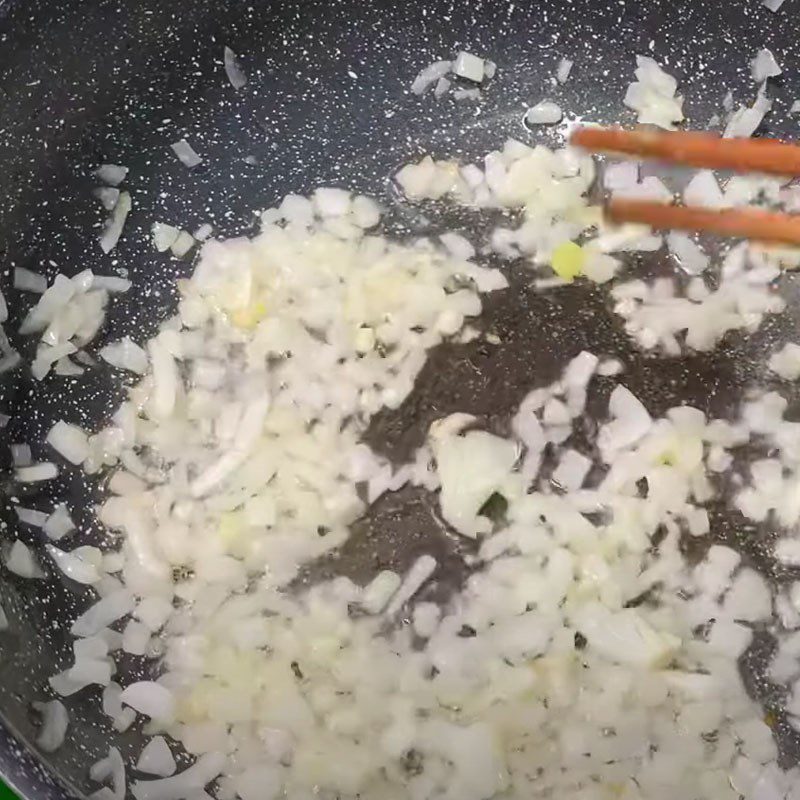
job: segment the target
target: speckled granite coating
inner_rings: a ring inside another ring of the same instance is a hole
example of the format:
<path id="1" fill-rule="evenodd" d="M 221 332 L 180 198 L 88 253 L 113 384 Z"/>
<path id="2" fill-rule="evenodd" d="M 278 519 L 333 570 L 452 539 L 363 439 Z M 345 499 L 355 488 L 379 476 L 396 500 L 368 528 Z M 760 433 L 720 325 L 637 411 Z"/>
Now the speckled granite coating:
<path id="1" fill-rule="evenodd" d="M 192 266 L 157 254 L 147 240 L 155 219 L 192 229 L 208 221 L 225 237 L 249 231 L 256 212 L 291 191 L 306 192 L 321 183 L 350 187 L 396 202 L 389 178 L 400 164 L 424 152 L 473 160 L 511 136 L 554 143 L 558 133 L 529 134 L 520 123 L 525 108 L 546 96 L 560 103 L 572 118 L 633 122 L 620 103 L 638 52 L 652 54 L 680 79 L 690 126 L 703 129 L 729 88 L 738 101 L 753 101 L 748 62 L 760 46 L 770 46 L 785 69 L 765 131 L 794 136 L 797 123 L 786 114 L 797 90 L 799 18 L 791 0 L 775 15 L 753 0 L 680 1 L 562 0 L 384 2 L 380 0 L 8 0 L 0 5 L 0 285 L 12 311 L 7 330 L 29 362 L 36 344 L 14 336 L 20 320 L 35 298 L 11 289 L 11 270 L 16 264 L 47 273 L 128 270 L 135 288 L 112 305 L 107 325 L 93 347 L 125 334 L 146 338 L 174 304 L 173 280 Z M 732 337 L 712 356 L 655 361 L 634 353 L 601 293 L 587 288 L 534 295 L 526 286 L 531 275 L 511 266 L 512 289 L 492 295 L 479 325 L 500 335 L 504 344 L 445 345 L 434 355 L 411 398 L 396 412 L 380 414 L 369 433 L 373 445 L 399 458 L 410 450 L 432 417 L 457 409 L 480 414 L 493 426 L 535 383 L 546 383 L 580 348 L 617 355 L 627 363 L 630 386 L 658 412 L 681 400 L 724 414 L 744 387 L 764 379 L 763 357 L 776 340 L 797 328 L 796 311 L 769 322 L 750 340 Z M 70 618 L 90 600 L 59 581 L 25 582 L 0 569 L 0 599 L 13 624 L 0 640 L 0 770 L 25 796 L 39 800 L 66 796 L 20 745 L 36 735 L 28 704 L 45 696 L 46 679 L 68 662 Z M 307 579 L 336 570 L 363 576 L 383 564 L 405 565 L 424 549 L 451 563 L 453 584 L 460 580 L 459 544 L 441 535 L 425 493 L 409 490 L 381 500 L 339 556 L 325 563 Z M 28 441 L 40 456 L 42 435 L 58 417 L 95 429 L 112 410 L 124 387 L 103 366 L 77 379 L 53 376 L 37 384 L 24 369 L 0 377 L 0 411 L 14 415 L 0 442 Z M 72 720 L 67 744 L 48 760 L 49 768 L 76 792 L 90 791 L 85 767 L 105 751 L 113 735 L 126 754 L 138 752 L 142 734 L 137 726 L 122 737 L 111 734 L 99 709 L 99 693 L 85 691 L 67 700 Z M 499 71 L 479 103 L 414 97 L 407 90 L 419 69 L 462 48 L 495 60 Z M 118 249 L 106 257 L 95 240 L 104 213 L 91 194 L 94 168 L 107 161 L 126 165 L 134 207 Z M 99 536 L 86 509 L 97 489 L 75 472 L 18 498 L 26 505 L 49 511 L 54 499 L 68 501 L 88 539 Z M 435 207 L 422 213 L 401 203 L 392 206 L 391 227 L 399 232 L 434 230 L 446 220 Z M 738 519 L 714 516 L 714 537 L 738 542 L 756 563 L 773 570 Z M 0 446 L 0 539 L 14 529 L 8 448 Z M 221 64 L 224 44 L 237 53 L 250 82 L 238 93 L 229 85 Z M 763 644 L 746 657 L 751 689 L 774 706 L 771 688 L 758 677 Z M 184 136 L 204 159 L 203 165 L 188 171 L 168 147 Z M 550 80 L 562 55 L 576 61 L 569 82 L 555 89 Z M 147 670 L 141 659 L 120 660 L 121 672 Z M 785 725 L 782 738 L 787 759 L 798 743 Z M 447 216 L 447 223 L 474 229 L 473 216 Z M 592 403 L 602 404 L 612 384 L 603 381 Z M 36 544 L 37 531 L 22 528 L 20 537 Z M 788 280 L 782 290 L 795 297 L 797 288 Z M 657 256 L 641 268 L 658 269 Z"/>

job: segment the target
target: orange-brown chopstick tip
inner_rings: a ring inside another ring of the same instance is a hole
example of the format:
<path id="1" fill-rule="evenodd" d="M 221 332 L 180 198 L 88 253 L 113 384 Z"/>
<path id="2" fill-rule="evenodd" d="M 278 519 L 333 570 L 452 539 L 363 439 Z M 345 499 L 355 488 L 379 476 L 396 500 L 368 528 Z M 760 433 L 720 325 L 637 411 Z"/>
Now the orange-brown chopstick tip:
<path id="1" fill-rule="evenodd" d="M 640 130 L 628 131 L 616 128 L 581 127 L 574 130 L 570 138 L 571 144 L 593 152 L 614 153 L 675 163 L 700 168 L 733 170 L 739 172 L 755 172 L 787 176 L 800 176 L 800 146 L 772 139 L 754 139 L 720 138 L 717 134 L 696 132 Z"/>
<path id="2" fill-rule="evenodd" d="M 800 246 L 800 216 L 764 211 L 750 208 L 717 210 L 697 207 L 678 206 L 646 201 L 616 199 L 610 201 L 605 208 L 605 216 L 612 224 L 638 223 L 662 230 L 679 230 L 708 232 L 726 236 L 750 239 L 766 242 Z"/>

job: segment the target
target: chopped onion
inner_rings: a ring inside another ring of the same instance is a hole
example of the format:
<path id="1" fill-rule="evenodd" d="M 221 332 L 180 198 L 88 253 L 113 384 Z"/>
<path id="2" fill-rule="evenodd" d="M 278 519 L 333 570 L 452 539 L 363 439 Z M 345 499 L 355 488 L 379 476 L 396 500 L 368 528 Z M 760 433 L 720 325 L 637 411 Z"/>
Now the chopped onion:
<path id="1" fill-rule="evenodd" d="M 19 290 L 42 294 L 47 290 L 47 279 L 42 275 L 21 267 L 15 267 L 13 274 L 13 284 L 14 288 Z"/>
<path id="2" fill-rule="evenodd" d="M 106 187 L 100 187 L 93 191 L 94 196 L 97 198 L 106 210 L 112 211 L 118 203 L 120 195 L 120 190 L 116 188 Z"/>
<path id="3" fill-rule="evenodd" d="M 52 753 L 59 749 L 64 741 L 69 723 L 69 715 L 64 705 L 58 700 L 52 700 L 47 702 L 33 702 L 33 707 L 42 715 L 42 723 L 36 738 L 36 744 L 43 752 Z"/>
<path id="4" fill-rule="evenodd" d="M 116 368 L 125 369 L 143 375 L 146 371 L 149 363 L 147 353 L 127 336 L 116 342 L 109 343 L 99 350 L 98 355 L 105 361 Z"/>
<path id="5" fill-rule="evenodd" d="M 127 589 L 120 589 L 103 597 L 91 606 L 76 619 L 70 630 L 74 636 L 85 637 L 94 636 L 105 628 L 133 611 L 135 604 L 133 596 Z"/>
<path id="6" fill-rule="evenodd" d="M 453 63 L 452 70 L 455 75 L 475 83 L 481 83 L 484 78 L 484 60 L 476 56 L 464 51 L 460 51 Z"/>
<path id="7" fill-rule="evenodd" d="M 234 89 L 238 90 L 244 87 L 247 82 L 247 78 L 244 72 L 238 63 L 236 54 L 226 45 L 224 48 L 224 68 L 229 81 Z"/>
<path id="8" fill-rule="evenodd" d="M 135 655 L 141 656 L 145 654 L 150 641 L 150 630 L 141 623 L 131 619 L 126 625 L 123 634 L 122 649 L 126 652 Z"/>
<path id="9" fill-rule="evenodd" d="M 429 555 L 423 555 L 416 560 L 408 572 L 399 588 L 391 600 L 385 612 L 386 616 L 393 616 L 414 596 L 435 571 L 438 565 L 436 559 Z"/>
<path id="10" fill-rule="evenodd" d="M 21 444 L 12 444 L 9 446 L 11 451 L 12 461 L 15 467 L 20 467 L 30 465 L 32 462 L 32 455 L 30 447 L 28 444 L 23 443 Z"/>
<path id="11" fill-rule="evenodd" d="M 132 206 L 131 195 L 127 192 L 122 192 L 116 205 L 104 225 L 103 231 L 99 239 L 100 246 L 104 253 L 109 253 L 115 248 L 121 236 L 125 222 Z"/>
<path id="12" fill-rule="evenodd" d="M 46 576 L 30 548 L 17 539 L 5 553 L 5 565 L 8 570 L 23 578 L 30 579 L 40 579 Z"/>
<path id="13" fill-rule="evenodd" d="M 465 100 L 479 100 L 481 96 L 480 89 L 476 88 L 467 88 L 459 87 L 453 91 L 453 98 L 458 101 Z"/>
<path id="14" fill-rule="evenodd" d="M 451 61 L 436 61 L 420 71 L 411 86 L 411 91 L 415 94 L 424 94 L 427 89 L 450 72 L 453 62 Z"/>
<path id="15" fill-rule="evenodd" d="M 466 318 L 480 314 L 480 293 L 509 285 L 504 274 L 478 265 L 472 243 L 452 231 L 408 245 L 365 233 L 380 220 L 375 203 L 325 186 L 311 198 L 291 197 L 264 212 L 254 238 L 205 242 L 193 277 L 181 280 L 178 311 L 145 347 L 152 358 L 105 430 L 90 437 L 86 473 L 115 469 L 97 520 L 122 539 L 97 565 L 99 601 L 77 620 L 74 666 L 50 680 L 56 692 L 72 695 L 91 683 L 103 685 L 103 709 L 115 730 L 126 730 L 140 712 L 151 717 L 146 732 L 168 732 L 189 753 L 204 754 L 187 773 L 134 786 L 136 800 L 198 799 L 212 779 L 221 798 L 257 800 L 285 795 L 388 796 L 439 791 L 462 800 L 517 794 L 585 795 L 628 781 L 642 797 L 727 797 L 733 786 L 773 777 L 777 752 L 759 708 L 742 687 L 736 661 L 775 607 L 793 625 L 791 592 L 774 599 L 769 585 L 731 550 L 713 545 L 696 567 L 683 557 L 683 535 L 708 536 L 710 514 L 735 479 L 734 505 L 792 531 L 800 517 L 796 488 L 797 423 L 783 417 L 788 403 L 775 392 L 747 401 L 737 421 L 709 420 L 700 408 L 674 407 L 656 420 L 627 388 L 616 386 L 598 437 L 586 398 L 597 375 L 602 394 L 622 365 L 581 351 L 561 373 L 531 387 L 510 424 L 512 436 L 497 435 L 508 421 L 490 414 L 493 434 L 480 429 L 485 419 L 457 413 L 435 423 L 409 463 L 394 465 L 361 440 L 375 414 L 406 400 L 431 348 L 450 336 L 460 342 Z M 492 247 L 532 269 L 548 268 L 558 245 L 572 243 L 590 280 L 611 279 L 623 262 L 605 252 L 659 248 L 663 241 L 639 227 L 608 231 L 586 196 L 595 177 L 590 159 L 579 153 L 510 141 L 478 166 L 425 158 L 399 171 L 398 183 L 414 197 L 443 198 L 503 216 L 508 227 L 491 235 Z M 783 307 L 771 284 L 780 273 L 771 253 L 748 245 L 733 247 L 708 286 L 703 279 L 631 279 L 611 289 L 615 309 L 635 343 L 680 357 L 684 348 L 709 350 L 727 329 L 754 330 L 764 315 Z M 383 571 L 363 588 L 342 575 L 304 588 L 305 567 L 341 547 L 370 500 L 408 483 L 439 494 L 440 521 L 478 542 L 465 549 L 466 578 L 451 599 L 438 606 L 437 566 L 450 549 L 413 550 L 404 579 Z M 159 658 L 159 677 L 124 689 L 112 683 L 112 651 Z M 637 78 L 654 94 L 661 120 L 674 125 L 675 80 L 644 60 Z M 799 642 L 780 641 L 773 671 L 787 687 L 798 679 Z M 743 472 L 731 452 L 754 444 L 770 452 Z M 753 202 L 759 189 L 732 185 L 728 202 Z M 401 767 L 414 751 L 425 771 L 412 777 Z M 173 769 L 169 748 L 161 741 L 159 770 Z M 45 307 L 40 330 L 57 333 L 53 315 Z M 72 285 L 73 297 L 89 292 L 86 274 Z M 771 203 L 782 188 L 759 180 Z M 94 776 L 110 775 L 110 759 Z M 793 635 L 775 624 L 777 639 Z"/>
<path id="16" fill-rule="evenodd" d="M 211 752 L 202 754 L 193 765 L 179 774 L 158 780 L 148 781 L 137 781 L 132 785 L 131 790 L 136 800 L 182 800 L 202 791 L 204 787 L 220 775 L 226 762 L 226 756 L 219 752 Z"/>
<path id="17" fill-rule="evenodd" d="M 573 61 L 567 58 L 562 58 L 557 66 L 556 75 L 556 80 L 561 84 L 566 83 L 568 79 L 574 63 Z"/>
<path id="18" fill-rule="evenodd" d="M 400 587 L 402 580 L 398 574 L 389 570 L 383 570 L 365 587 L 361 602 L 366 611 L 371 614 L 377 614 L 381 612 L 392 597 Z"/>
<path id="19" fill-rule="evenodd" d="M 192 168 L 202 163 L 202 159 L 193 149 L 186 139 L 181 139 L 171 145 L 171 148 L 178 159 L 187 167 Z"/>
<path id="20" fill-rule="evenodd" d="M 591 467 L 592 461 L 575 450 L 569 449 L 563 453 L 558 466 L 553 472 L 552 479 L 560 486 L 569 491 L 575 491 L 581 487 Z"/>
<path id="21" fill-rule="evenodd" d="M 620 385 L 615 388 L 610 397 L 609 404 L 609 412 L 614 419 L 600 430 L 598 442 L 607 464 L 613 459 L 617 451 L 628 447 L 636 443 L 648 432 L 652 425 L 652 419 L 641 401 L 624 386 Z"/>
<path id="22" fill-rule="evenodd" d="M 690 275 L 698 275 L 704 272 L 709 266 L 709 258 L 702 250 L 697 243 L 686 234 L 678 231 L 671 231 L 666 238 L 668 249 L 675 257 L 680 267 Z"/>
<path id="23" fill-rule="evenodd" d="M 173 693 L 165 687 L 152 681 L 138 681 L 123 689 L 120 699 L 122 703 L 131 706 L 134 710 L 155 720 L 168 721 L 174 717 L 175 711 L 175 701 Z"/>
<path id="24" fill-rule="evenodd" d="M 89 440 L 87 434 L 79 427 L 60 420 L 50 429 L 45 441 L 58 453 L 72 464 L 79 465 L 85 461 L 89 454 Z"/>
<path id="25" fill-rule="evenodd" d="M 785 380 L 794 381 L 800 378 L 800 345 L 790 342 L 778 351 L 772 354 L 769 360 L 769 368 Z"/>
<path id="26" fill-rule="evenodd" d="M 547 124 L 554 124 L 560 122 L 563 117 L 563 110 L 555 103 L 548 100 L 543 100 L 527 110 L 525 118 L 526 123 L 534 125 Z"/>
<path id="27" fill-rule="evenodd" d="M 21 483 L 30 483 L 47 481 L 56 478 L 58 474 L 58 469 L 55 464 L 48 462 L 44 462 L 20 468 L 15 470 L 15 479 Z"/>
<path id="28" fill-rule="evenodd" d="M 213 235 L 214 229 L 212 225 L 208 223 L 203 223 L 192 234 L 193 239 L 200 242 L 204 242 Z"/>
<path id="29" fill-rule="evenodd" d="M 175 240 L 170 247 L 170 250 L 175 257 L 181 258 L 189 252 L 195 244 L 194 238 L 186 231 L 181 230 Z"/>
<path id="30" fill-rule="evenodd" d="M 651 58 L 637 55 L 636 81 L 629 86 L 623 102 L 628 107 L 636 111 L 639 123 L 653 124 L 668 130 L 674 129 L 676 123 L 684 119 L 682 108 L 683 98 L 677 95 L 677 81 L 669 75 Z"/>
<path id="31" fill-rule="evenodd" d="M 154 247 L 160 252 L 164 252 L 170 249 L 176 242 L 181 232 L 180 229 L 163 223 L 155 222 L 152 227 L 152 235 Z"/>
<path id="32" fill-rule="evenodd" d="M 517 448 L 513 443 L 482 431 L 470 431 L 463 436 L 453 435 L 438 437 L 433 441 L 433 448 L 437 463 L 437 470 L 442 486 L 440 501 L 443 518 L 461 534 L 473 538 L 490 528 L 489 520 L 478 515 L 480 509 L 493 493 L 502 491 L 518 456 Z"/>
<path id="33" fill-rule="evenodd" d="M 615 191 L 629 189 L 639 184 L 639 162 L 635 161 L 621 161 L 607 166 L 603 175 L 603 184 L 605 188 L 611 191 Z"/>
<path id="34" fill-rule="evenodd" d="M 127 167 L 110 164 L 102 164 L 94 173 L 97 178 L 103 183 L 114 188 L 124 181 L 129 171 Z"/>
<path id="35" fill-rule="evenodd" d="M 671 634 L 655 631 L 635 609 L 623 609 L 615 613 L 598 603 L 588 603 L 582 608 L 573 621 L 574 626 L 588 641 L 590 647 L 612 662 L 650 666 L 665 662 L 679 648 L 680 640 Z"/>
<path id="36" fill-rule="evenodd" d="M 54 370 L 55 374 L 62 376 L 78 376 L 84 374 L 84 368 L 73 363 L 68 356 L 64 356 L 56 362 Z"/>
<path id="37" fill-rule="evenodd" d="M 780 75 L 782 71 L 773 54 L 768 48 L 762 48 L 751 62 L 751 74 L 755 82 L 760 84 L 768 78 Z"/>
<path id="38" fill-rule="evenodd" d="M 761 124 L 766 114 L 771 109 L 771 101 L 760 92 L 752 107 L 741 106 L 731 116 L 723 133 L 723 138 L 746 138 L 752 136 Z"/>
<path id="39" fill-rule="evenodd" d="M 46 535 L 53 541 L 57 541 L 65 536 L 75 530 L 75 526 L 70 517 L 66 504 L 63 503 L 56 505 L 53 511 L 44 523 L 43 528 Z"/>
<path id="40" fill-rule="evenodd" d="M 444 77 L 440 77 L 436 83 L 434 90 L 434 95 L 437 99 L 443 97 L 450 89 L 452 84 L 451 81 Z"/>
<path id="41" fill-rule="evenodd" d="M 95 764 L 90 768 L 90 778 L 96 782 L 105 782 L 110 780 L 113 790 L 104 788 L 92 794 L 93 800 L 124 800 L 126 793 L 126 776 L 124 762 L 118 749 L 110 746 L 108 756 Z"/>
<path id="42" fill-rule="evenodd" d="M 709 170 L 703 170 L 694 175 L 682 193 L 685 205 L 696 205 L 716 209 L 722 208 L 726 205 L 724 196 L 713 173 Z"/>
<path id="43" fill-rule="evenodd" d="M 165 739 L 161 736 L 155 736 L 144 747 L 136 764 L 136 769 L 140 772 L 161 777 L 173 776 L 177 768 L 175 760 Z"/>
<path id="44" fill-rule="evenodd" d="M 152 632 L 157 632 L 164 626 L 173 610 L 173 606 L 170 601 L 160 597 L 148 597 L 142 599 L 137 606 L 134 615 L 138 619 Z"/>
<path id="45" fill-rule="evenodd" d="M 33 509 L 29 509 L 18 506 L 15 506 L 15 511 L 20 522 L 36 527 L 43 527 L 47 519 L 47 514 Z"/>
<path id="46" fill-rule="evenodd" d="M 102 561 L 102 554 L 97 548 L 89 546 L 79 547 L 70 552 L 63 551 L 48 543 L 45 548 L 61 572 L 70 579 L 82 584 L 94 584 L 100 580 L 101 575 L 98 569 Z"/>

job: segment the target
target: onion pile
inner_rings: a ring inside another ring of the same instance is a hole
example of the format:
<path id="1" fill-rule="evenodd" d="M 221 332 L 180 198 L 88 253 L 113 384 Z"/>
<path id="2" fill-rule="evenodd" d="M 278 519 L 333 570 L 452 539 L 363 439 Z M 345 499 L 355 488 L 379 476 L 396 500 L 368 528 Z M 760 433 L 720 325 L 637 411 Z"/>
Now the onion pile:
<path id="1" fill-rule="evenodd" d="M 674 129 L 676 124 L 684 119 L 682 108 L 683 98 L 677 94 L 677 80 L 660 67 L 655 60 L 646 56 L 637 56 L 636 81 L 630 85 L 624 99 L 624 104 L 636 112 L 639 123 L 649 123 L 668 130 Z"/>
<path id="2" fill-rule="evenodd" d="M 605 284 L 626 331 L 640 347 L 669 355 L 712 349 L 728 330 L 754 331 L 784 304 L 773 288 L 782 264 L 797 265 L 797 253 L 740 244 L 716 264 L 690 237 L 671 233 L 665 243 L 687 277 L 616 281 L 626 252 L 659 250 L 665 240 L 640 227 L 607 228 L 587 197 L 597 174 L 587 155 L 510 141 L 475 166 L 424 158 L 399 170 L 395 181 L 410 201 L 443 200 L 478 208 L 516 211 L 517 227 L 497 227 L 483 243 L 451 232 L 400 244 L 375 232 L 382 214 L 375 200 L 329 186 L 263 211 L 257 236 L 203 243 L 192 278 L 179 281 L 179 308 L 149 342 L 120 339 L 98 352 L 109 365 L 140 377 L 105 429 L 92 433 L 60 419 L 46 435 L 53 462 L 31 463 L 30 447 L 14 445 L 16 479 L 50 481 L 62 468 L 111 473 L 97 521 L 122 535 L 118 552 L 69 542 L 75 528 L 65 505 L 46 512 L 18 507 L 19 522 L 40 528 L 50 541 L 41 557 L 19 540 L 1 553 L 6 567 L 23 579 L 38 579 L 53 571 L 95 590 L 98 598 L 73 621 L 73 662 L 49 682 L 59 697 L 95 686 L 112 727 L 122 733 L 140 718 L 150 739 L 132 766 L 136 800 L 183 800 L 213 795 L 219 800 L 304 800 L 311 796 L 367 800 L 474 800 L 553 797 L 730 800 L 795 796 L 800 770 L 781 771 L 770 725 L 741 682 L 737 661 L 752 643 L 755 627 L 772 624 L 778 640 L 769 674 L 787 689 L 789 723 L 800 727 L 800 582 L 775 590 L 730 547 L 711 544 L 698 562 L 684 559 L 682 541 L 710 536 L 710 509 L 728 501 L 754 523 L 772 518 L 789 530 L 800 521 L 800 424 L 786 418 L 788 403 L 779 392 L 755 393 L 743 402 L 734 421 L 710 419 L 698 408 L 675 406 L 658 419 L 627 386 L 622 363 L 584 350 L 567 363 L 554 383 L 533 385 L 499 436 L 463 412 L 436 420 L 408 464 L 392 464 L 361 440 L 375 413 L 404 403 L 433 346 L 479 335 L 465 323 L 482 313 L 481 295 L 509 286 L 501 271 L 479 266 L 477 252 L 519 259 L 539 276 L 537 287 L 583 280 Z M 303 567 L 346 542 L 350 525 L 381 495 L 411 483 L 435 493 L 441 523 L 476 549 L 464 587 L 440 606 L 425 593 L 439 578 L 440 564 L 432 553 L 419 553 L 404 573 L 379 570 L 362 585 L 340 576 L 302 590 L 288 589 Z M 88 342 L 101 325 L 108 292 L 127 290 L 127 281 L 84 274 L 58 277 L 23 323 L 23 332 L 44 332 L 34 371 L 41 372 Z M 676 82 L 651 59 L 641 57 L 626 101 L 643 119 L 669 128 L 683 118 Z M 701 172 L 684 188 L 685 198 L 712 207 L 787 201 L 782 181 L 731 178 L 722 189 L 713 173 Z M 632 163 L 607 168 L 603 184 L 614 193 L 672 201 L 676 192 Z M 450 73 L 479 83 L 488 63 L 465 54 L 423 70 L 412 89 L 420 94 Z M 126 766 L 114 747 L 89 772 L 101 798 L 123 800 Z M 69 723 L 62 703 L 38 704 L 43 719 L 38 742 L 48 752 L 61 745 Z M 159 659 L 154 680 L 114 679 L 119 652 Z M 172 252 L 206 239 L 157 222 L 152 234 L 157 250 Z M 800 345 L 791 343 L 770 357 L 772 373 L 792 381 L 800 375 Z M 584 426 L 588 395 L 598 379 L 615 384 L 595 426 Z M 800 538 L 784 534 L 775 542 L 774 557 L 785 565 L 800 565 Z M 167 736 L 197 760 L 180 772 Z M 172 148 L 187 167 L 200 162 L 184 141 Z M 226 72 L 236 87 L 233 54 L 226 50 Z M 564 60 L 556 79 L 566 81 L 572 63 Z"/>
<path id="3" fill-rule="evenodd" d="M 36 304 L 24 318 L 20 327 L 20 333 L 24 335 L 41 334 L 36 357 L 31 367 L 34 378 L 41 381 L 54 365 L 57 372 L 64 374 L 82 373 L 83 369 L 71 361 L 70 356 L 79 354 L 80 349 L 89 343 L 99 331 L 105 319 L 105 310 L 111 293 L 126 293 L 132 284 L 126 279 L 110 276 L 96 276 L 88 269 L 71 278 L 59 273 Z"/>

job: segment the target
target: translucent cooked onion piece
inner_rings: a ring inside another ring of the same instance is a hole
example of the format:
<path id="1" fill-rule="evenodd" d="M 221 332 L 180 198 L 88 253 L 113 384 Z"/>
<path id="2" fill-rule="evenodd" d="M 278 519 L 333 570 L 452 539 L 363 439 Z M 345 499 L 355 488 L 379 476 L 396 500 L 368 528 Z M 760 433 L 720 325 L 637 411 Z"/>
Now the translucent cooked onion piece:
<path id="1" fill-rule="evenodd" d="M 32 550 L 21 541 L 17 540 L 5 550 L 4 558 L 4 562 L 7 569 L 20 577 L 28 579 L 40 579 L 46 576 Z"/>
<path id="2" fill-rule="evenodd" d="M 169 721 L 174 717 L 175 709 L 174 697 L 171 691 L 165 687 L 152 681 L 141 681 L 131 684 L 123 690 L 120 699 L 123 704 L 131 706 L 135 710 L 155 720 Z"/>
<path id="3" fill-rule="evenodd" d="M 202 159 L 191 146 L 185 138 L 171 144 L 171 148 L 178 159 L 188 168 L 192 168 L 202 163 Z"/>
<path id="4" fill-rule="evenodd" d="M 144 747 L 136 763 L 136 769 L 140 772 L 161 777 L 168 777 L 174 774 L 177 768 L 175 760 L 166 741 L 163 736 L 155 736 Z"/>
<path id="5" fill-rule="evenodd" d="M 236 54 L 227 46 L 225 46 L 223 56 L 224 64 L 224 68 L 229 81 L 234 89 L 238 90 L 244 87 L 247 82 L 247 77 L 238 62 Z"/>
<path id="6" fill-rule="evenodd" d="M 104 226 L 104 228 L 99 240 L 100 246 L 104 253 L 109 253 L 115 248 L 122 234 L 126 219 L 131 210 L 132 206 L 131 195 L 127 192 L 122 192 L 118 200 Z"/>
<path id="7" fill-rule="evenodd" d="M 42 720 L 36 739 L 36 744 L 38 748 L 47 753 L 52 753 L 59 749 L 64 742 L 69 723 L 69 715 L 64 705 L 58 700 L 53 700 L 46 702 L 33 702 L 33 707 L 40 713 Z"/>

